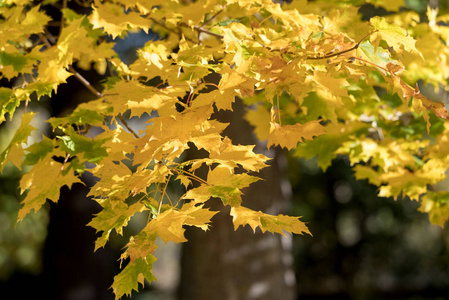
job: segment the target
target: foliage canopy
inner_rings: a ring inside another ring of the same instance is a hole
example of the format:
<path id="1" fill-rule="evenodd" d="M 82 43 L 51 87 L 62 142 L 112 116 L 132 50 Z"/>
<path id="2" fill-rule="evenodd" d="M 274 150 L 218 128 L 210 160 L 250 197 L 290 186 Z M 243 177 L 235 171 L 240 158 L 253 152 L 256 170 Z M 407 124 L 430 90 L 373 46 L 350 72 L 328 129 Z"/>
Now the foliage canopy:
<path id="1" fill-rule="evenodd" d="M 278 233 L 310 233 L 300 218 L 281 215 L 274 216 L 246 208 L 242 205 L 242 189 L 259 180 L 256 173 L 267 166 L 268 157 L 253 152 L 254 145 L 236 145 L 221 134 L 227 125 L 213 118 L 214 112 L 233 109 L 234 97 L 240 97 L 248 106 L 245 116 L 260 141 L 267 140 L 267 147 L 280 146 L 303 158 L 317 157 L 319 165 L 324 171 L 337 155 L 348 155 L 357 179 L 365 179 L 379 187 L 379 195 L 387 197 L 408 197 L 421 202 L 421 210 L 428 213 L 433 223 L 443 226 L 449 215 L 449 192 L 437 189 L 436 184 L 444 179 L 449 160 L 449 130 L 448 115 L 443 102 L 430 100 L 420 93 L 418 80 L 446 90 L 449 73 L 449 30 L 443 25 L 449 17 L 429 8 L 425 17 L 410 10 L 399 11 L 404 1 L 367 1 L 392 13 L 364 21 L 358 13 L 362 0 L 297 2 L 282 5 L 266 0 L 237 1 L 233 0 L 166 1 L 148 0 L 131 1 L 127 0 L 95 1 L 89 4 L 90 14 L 82 15 L 69 8 L 64 0 L 61 22 L 53 22 L 46 12 L 48 6 L 57 6 L 56 1 L 44 1 L 39 6 L 28 0 L 5 0 L 0 3 L 0 76 L 12 84 L 12 88 L 0 87 L 0 123 L 13 118 L 16 110 L 21 104 L 51 96 L 71 76 L 76 76 L 98 99 L 83 103 L 67 115 L 46 120 L 54 130 L 56 138 L 43 137 L 28 144 L 34 112 L 25 112 L 13 138 L 0 155 L 1 171 L 9 161 L 20 169 L 26 166 L 29 171 L 20 180 L 20 188 L 25 197 L 17 219 L 21 220 L 32 211 L 37 212 L 48 199 L 58 202 L 60 187 L 76 184 L 84 172 L 92 173 L 98 180 L 89 193 L 104 209 L 88 223 L 101 234 L 95 242 L 95 249 L 103 247 L 114 229 L 119 235 L 137 212 L 150 211 L 150 217 L 144 229 L 130 239 L 120 259 L 130 261 L 115 278 L 112 287 L 117 299 L 138 289 L 138 282 L 156 280 L 150 269 L 155 260 L 156 238 L 177 243 L 186 242 L 184 225 L 207 229 L 214 212 L 204 207 L 204 203 L 215 197 L 230 206 L 235 229 L 242 226 Z M 115 39 L 139 30 L 156 32 L 160 38 L 147 43 L 138 52 L 138 59 L 128 65 L 123 62 L 113 49 Z M 102 91 L 95 90 L 82 76 L 82 72 L 92 68 L 107 78 Z M 170 199 L 166 190 L 169 181 L 184 186 L 187 191 L 180 199 Z M 146 120 L 145 129 L 136 132 L 125 120 L 124 113 Z M 209 153 L 206 158 L 183 160 L 183 153 L 193 146 Z M 198 177 L 197 171 L 203 165 L 209 168 L 207 178 Z M 220 75 L 218 84 L 211 80 L 211 74 Z M 100 135 L 92 136 L 92 127 L 101 130 Z"/>

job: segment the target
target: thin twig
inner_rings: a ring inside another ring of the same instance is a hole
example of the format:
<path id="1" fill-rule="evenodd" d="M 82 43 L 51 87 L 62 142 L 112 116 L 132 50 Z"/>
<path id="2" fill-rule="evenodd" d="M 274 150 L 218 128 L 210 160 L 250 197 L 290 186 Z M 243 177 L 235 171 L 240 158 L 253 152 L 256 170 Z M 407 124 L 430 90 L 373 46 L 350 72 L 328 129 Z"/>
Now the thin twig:
<path id="1" fill-rule="evenodd" d="M 65 165 L 67 162 L 70 156 L 69 152 L 66 156 L 64 161 L 63 164 L 62 164 L 58 174 L 57 177 L 59 177 L 59 176 L 62 172 L 65 166 Z"/>
<path id="2" fill-rule="evenodd" d="M 64 15 L 62 15 L 60 23 L 59 31 L 59 35 L 60 37 L 64 26 Z M 63 9 L 67 8 L 67 0 L 63 0 L 62 6 L 62 10 Z"/>
<path id="3" fill-rule="evenodd" d="M 100 98 L 104 97 L 104 95 L 93 87 L 88 80 L 87 80 L 71 66 L 69 66 L 69 70 L 74 73 L 75 77 L 76 78 L 90 91 L 96 96 Z M 130 132 L 131 132 L 136 139 L 140 137 L 139 136 L 127 123 L 123 117 L 119 114 L 117 116 L 122 123 L 128 130 Z"/>
<path id="4" fill-rule="evenodd" d="M 193 29 L 199 32 L 199 33 L 203 33 L 216 37 L 220 39 L 222 39 L 225 37 L 222 35 L 218 34 L 206 29 L 202 28 L 202 26 L 195 26 L 197 25 L 193 26 Z M 192 27 L 187 24 L 187 23 L 179 23 L 180 26 L 190 28 Z"/>
<path id="5" fill-rule="evenodd" d="M 99 98 L 103 98 L 103 94 L 97 90 L 92 86 L 88 80 L 87 80 L 71 66 L 68 67 L 68 68 L 70 72 L 74 73 L 75 78 L 76 78 L 90 91 L 96 96 Z"/>
<path id="6" fill-rule="evenodd" d="M 149 19 L 158 25 L 171 32 L 181 37 L 184 35 L 180 32 L 176 31 L 175 30 L 168 27 L 164 24 L 153 18 L 151 18 Z M 186 40 L 195 44 L 199 43 L 198 42 L 191 39 L 191 38 L 184 36 L 185 40 Z"/>
<path id="7" fill-rule="evenodd" d="M 52 45 L 48 39 L 44 34 L 40 33 L 37 35 L 39 36 L 39 40 L 40 40 L 45 43 L 48 48 L 52 47 Z"/>
<path id="8" fill-rule="evenodd" d="M 158 215 L 160 214 L 160 212 L 164 197 L 165 194 L 166 196 L 166 191 L 167 187 L 172 175 L 169 175 L 168 179 L 167 180 L 164 185 L 164 187 L 160 189 L 161 197 L 159 204 L 157 216 Z M 168 198 L 171 205 L 173 206 L 173 204 L 172 203 L 167 194 L 167 198 Z"/>
<path id="9" fill-rule="evenodd" d="M 328 54 L 321 56 L 315 57 L 311 56 L 307 56 L 306 59 L 315 60 L 327 59 L 332 57 L 340 55 L 354 50 L 358 48 L 363 40 L 364 40 L 373 33 L 377 31 L 378 30 L 374 30 L 366 35 L 356 44 L 352 47 L 348 49 L 334 53 Z"/>
<path id="10" fill-rule="evenodd" d="M 201 28 L 208 24 L 209 23 L 214 19 L 221 13 L 222 13 L 224 9 L 221 9 L 221 10 L 214 14 L 214 15 L 201 25 Z"/>
<path id="11" fill-rule="evenodd" d="M 139 138 L 139 135 L 131 128 L 130 127 L 124 119 L 119 113 L 117 116 L 122 123 L 133 135 L 136 139 Z"/>

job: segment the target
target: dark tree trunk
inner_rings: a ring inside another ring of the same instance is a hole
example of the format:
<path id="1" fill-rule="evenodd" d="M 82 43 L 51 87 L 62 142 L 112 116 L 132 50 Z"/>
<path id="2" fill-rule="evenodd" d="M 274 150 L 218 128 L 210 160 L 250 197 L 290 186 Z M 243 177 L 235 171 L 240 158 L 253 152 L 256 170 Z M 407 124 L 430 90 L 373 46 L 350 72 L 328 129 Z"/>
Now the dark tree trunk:
<path id="1" fill-rule="evenodd" d="M 263 300 L 280 299 L 288 300 L 295 299 L 295 277 L 292 266 L 293 260 L 291 253 L 291 236 L 284 237 L 280 235 L 268 233 L 262 234 L 258 228 L 255 234 L 249 226 L 234 231 L 232 222 L 232 218 L 229 214 L 229 207 L 223 208 L 221 202 L 217 200 L 211 206 L 213 210 L 223 210 L 214 217 L 211 230 L 206 233 L 195 228 L 188 230 L 186 236 L 189 241 L 183 245 L 181 278 L 179 293 L 179 300 L 228 300 L 259 299 Z M 271 214 L 285 213 L 291 192 L 289 183 L 286 178 L 286 162 L 281 150 L 274 150 L 268 151 L 264 145 L 258 145 L 254 151 L 275 158 L 270 162 L 271 166 L 263 170 L 260 175 L 265 180 L 254 183 L 248 188 L 244 190 L 243 206 Z M 219 120 L 232 123 L 225 133 L 237 144 L 253 144 L 257 142 L 248 123 L 243 120 L 243 104 L 239 101 L 234 104 L 234 113 L 221 113 L 217 116 Z"/>

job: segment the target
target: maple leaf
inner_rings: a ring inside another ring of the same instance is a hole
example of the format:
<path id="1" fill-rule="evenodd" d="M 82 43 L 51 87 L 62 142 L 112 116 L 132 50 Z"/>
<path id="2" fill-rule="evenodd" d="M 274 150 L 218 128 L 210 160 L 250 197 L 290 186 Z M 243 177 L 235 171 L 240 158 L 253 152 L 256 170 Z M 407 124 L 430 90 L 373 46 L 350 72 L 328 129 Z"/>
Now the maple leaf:
<path id="1" fill-rule="evenodd" d="M 130 296 L 133 290 L 138 291 L 138 283 L 144 285 L 145 279 L 149 282 L 156 280 L 156 278 L 152 272 L 152 267 L 156 259 L 152 254 L 148 254 L 147 256 L 139 258 L 129 263 L 119 274 L 114 277 L 113 283 L 111 287 L 115 295 L 115 300 L 120 299 L 124 295 Z"/>
<path id="2" fill-rule="evenodd" d="M 449 119 L 449 116 L 444 104 L 444 103 L 436 101 L 432 101 L 421 94 L 418 85 L 416 84 L 415 88 L 413 88 L 402 80 L 399 76 L 392 76 L 392 79 L 396 88 L 400 90 L 404 103 L 408 103 L 411 97 L 412 99 L 412 107 L 418 114 L 423 113 L 423 117 L 426 122 L 427 129 L 428 133 L 430 129 L 430 118 L 428 114 L 427 109 L 432 111 L 437 117 L 445 119 Z"/>
<path id="3" fill-rule="evenodd" d="M 270 128 L 270 123 L 271 117 L 269 112 L 266 108 L 261 105 L 257 105 L 255 110 L 251 109 L 246 112 L 245 118 L 251 125 L 255 127 L 254 131 L 256 135 L 259 140 L 266 140 L 269 138 Z"/>
<path id="4" fill-rule="evenodd" d="M 429 214 L 429 218 L 432 223 L 443 227 L 449 218 L 449 192 L 443 191 L 428 191 L 421 199 L 421 204 L 419 208 L 420 211 L 424 212 Z"/>
<path id="5" fill-rule="evenodd" d="M 172 241 L 178 243 L 187 241 L 184 235 L 185 230 L 183 227 L 188 216 L 184 213 L 175 210 L 171 208 L 156 216 L 156 218 L 151 220 L 140 233 L 132 237 L 127 245 L 126 256 L 129 256 L 132 262 L 139 258 L 146 257 L 149 253 L 153 253 L 157 247 L 155 243 L 157 237 L 159 237 L 166 243 Z"/>
<path id="6" fill-rule="evenodd" d="M 224 91 L 229 90 L 237 92 L 244 97 L 251 97 L 254 93 L 254 87 L 257 81 L 256 79 L 249 77 L 234 70 L 227 66 L 221 71 L 223 75 L 218 86 L 220 91 Z"/>
<path id="7" fill-rule="evenodd" d="M 5 14 L 6 21 L 2 21 L 0 28 L 0 45 L 6 45 L 8 41 L 14 42 L 22 40 L 25 36 L 38 33 L 42 33 L 46 24 L 52 19 L 42 11 L 40 11 L 40 4 L 30 8 L 24 5 L 19 5 L 12 8 L 10 14 Z M 2 10 L 2 16 L 6 11 Z"/>
<path id="8" fill-rule="evenodd" d="M 65 117 L 53 117 L 46 122 L 50 123 L 53 128 L 62 127 L 68 124 L 85 125 L 87 124 L 93 126 L 98 126 L 103 124 L 105 116 L 95 110 L 85 109 L 79 106 L 76 110 L 69 115 Z"/>
<path id="9" fill-rule="evenodd" d="M 74 156 L 82 154 L 82 157 L 89 162 L 95 162 L 103 159 L 103 157 L 107 156 L 107 152 L 105 147 L 103 147 L 103 143 L 107 140 L 98 140 L 87 138 L 83 136 L 76 133 L 72 127 L 69 127 L 64 129 L 65 136 L 61 136 L 58 138 L 62 141 L 61 146 L 63 150 Z"/>
<path id="10" fill-rule="evenodd" d="M 20 181 L 20 186 L 22 195 L 28 189 L 28 193 L 22 202 L 23 206 L 19 211 L 17 219 L 22 220 L 33 208 L 36 213 L 45 203 L 47 198 L 55 203 L 59 200 L 60 190 L 62 186 L 66 185 L 70 188 L 75 183 L 82 183 L 80 179 L 71 171 L 64 175 L 62 173 L 63 165 L 57 162 L 52 159 L 53 153 L 49 153 L 32 168 L 30 172 L 24 175 Z"/>
<path id="11" fill-rule="evenodd" d="M 276 123 L 271 123 L 270 132 L 267 147 L 278 145 L 286 148 L 290 150 L 295 147 L 298 143 L 303 141 L 303 139 L 312 140 L 314 136 L 319 136 L 326 133 L 324 128 L 325 127 L 321 125 L 319 120 L 314 121 L 310 121 L 304 124 L 285 125 L 281 126 Z"/>
<path id="12" fill-rule="evenodd" d="M 107 91 L 105 95 L 106 100 L 114 110 L 114 114 L 123 113 L 129 109 L 131 110 L 131 116 L 140 116 L 145 112 L 149 114 L 153 111 L 158 111 L 159 116 L 168 116 L 172 113 L 176 112 L 174 108 L 169 109 L 174 106 L 176 102 L 176 97 L 184 96 L 185 92 L 185 89 L 176 89 L 174 88 L 161 91 L 157 88 L 145 86 L 136 81 L 120 81 Z M 166 111 L 169 113 L 164 113 Z"/>
<path id="13" fill-rule="evenodd" d="M 356 179 L 359 180 L 367 179 L 370 183 L 378 186 L 381 185 L 382 181 L 379 176 L 380 176 L 380 173 L 375 171 L 370 167 L 365 166 L 358 164 L 352 169 L 354 170 Z"/>
<path id="14" fill-rule="evenodd" d="M 134 139 L 133 135 L 125 131 L 121 125 L 117 124 L 115 130 L 106 130 L 101 134 L 97 136 L 98 140 L 105 140 L 103 145 L 107 150 L 108 156 L 111 160 L 116 161 L 120 161 L 124 159 L 126 154 L 132 153 L 135 149 L 135 145 L 131 144 Z"/>
<path id="15" fill-rule="evenodd" d="M 418 200 L 422 194 L 426 193 L 427 189 L 427 182 L 421 178 L 417 177 L 411 172 L 404 168 L 401 168 L 396 171 L 392 171 L 387 173 L 382 174 L 379 178 L 384 182 L 388 182 L 388 185 L 381 186 L 379 190 L 379 196 L 384 197 L 397 197 L 400 195 L 401 191 L 413 200 Z"/>
<path id="16" fill-rule="evenodd" d="M 316 71 L 315 70 L 314 75 L 312 80 L 319 84 L 322 87 L 328 91 L 332 95 L 340 96 L 344 97 L 347 96 L 347 91 L 344 87 L 348 86 L 349 84 L 345 78 L 336 78 L 325 72 L 320 71 Z"/>
<path id="17" fill-rule="evenodd" d="M 9 145 L 0 155 L 0 171 L 2 171 L 5 165 L 10 160 L 16 167 L 21 168 L 22 157 L 24 154 L 21 144 L 26 142 L 31 132 L 36 129 L 30 125 L 30 123 L 36 113 L 27 113 L 22 116 L 22 121 L 20 126 L 17 130 Z"/>
<path id="18" fill-rule="evenodd" d="M 17 99 L 14 94 L 12 89 L 11 89 L 4 87 L 0 87 L 0 124 L 4 122 L 5 120 L 5 114 L 8 113 L 10 114 L 10 118 L 12 118 L 14 114 L 15 110 L 20 104 L 20 100 Z"/>
<path id="19" fill-rule="evenodd" d="M 209 223 L 211 222 L 211 218 L 218 212 L 216 211 L 211 211 L 207 208 L 203 208 L 205 204 L 199 204 L 193 201 L 189 202 L 190 203 L 185 203 L 179 211 L 180 212 L 185 214 L 189 217 L 185 221 L 185 225 L 194 226 L 200 228 L 205 231 L 207 231 L 209 227 Z"/>
<path id="20" fill-rule="evenodd" d="M 192 199 L 196 202 L 204 202 L 208 200 L 212 197 L 216 197 L 221 199 L 224 205 L 236 206 L 240 205 L 242 192 L 240 190 L 259 180 L 260 178 L 246 174 L 234 174 L 227 166 L 219 166 L 209 171 L 206 184 L 202 184 L 200 187 L 189 190 L 183 197 L 185 199 Z"/>
<path id="21" fill-rule="evenodd" d="M 377 39 L 383 39 L 398 52 L 402 48 L 407 51 L 419 54 L 422 58 L 422 54 L 416 49 L 415 45 L 416 41 L 410 36 L 406 30 L 394 24 L 391 24 L 386 21 L 385 18 L 376 16 L 370 19 L 370 23 L 373 28 L 377 30 Z"/>
<path id="22" fill-rule="evenodd" d="M 137 202 L 129 206 L 121 200 L 113 200 L 109 199 L 102 202 L 103 210 L 99 213 L 95 215 L 91 222 L 86 225 L 90 226 L 95 228 L 97 233 L 103 231 L 102 236 L 97 239 L 95 243 L 95 251 L 100 248 L 104 246 L 108 241 L 110 232 L 114 229 L 118 234 L 122 235 L 123 231 L 122 227 L 125 227 L 130 219 L 135 213 L 144 211 L 146 208 L 144 204 Z"/>
<path id="23" fill-rule="evenodd" d="M 22 164 L 23 166 L 30 165 L 35 165 L 39 160 L 43 159 L 46 155 L 54 150 L 55 145 L 54 140 L 50 139 L 45 136 L 43 136 L 43 140 L 39 142 L 32 144 L 30 147 L 26 148 L 26 152 L 27 152 L 26 156 Z"/>
<path id="24" fill-rule="evenodd" d="M 338 150 L 344 142 L 353 140 L 353 134 L 364 129 L 368 126 L 361 122 L 352 122 L 348 124 L 331 123 L 326 126 L 326 133 L 306 143 L 299 144 L 295 151 L 295 155 L 301 157 L 309 158 L 318 157 L 318 166 L 324 170 L 325 170 L 330 166 L 332 161 L 337 155 Z"/>
<path id="25" fill-rule="evenodd" d="M 362 57 L 366 58 L 369 61 L 378 66 L 380 66 L 386 68 L 388 63 L 392 62 L 391 61 L 390 57 L 390 53 L 386 50 L 379 46 L 375 48 L 369 41 L 363 41 L 359 46 L 359 47 L 364 55 Z"/>
<path id="26" fill-rule="evenodd" d="M 303 234 L 305 233 L 310 234 L 310 233 L 305 224 L 299 220 L 299 218 L 290 216 L 280 215 L 275 216 L 266 214 L 262 212 L 258 211 L 258 212 L 252 210 L 241 206 L 236 206 L 231 208 L 231 216 L 233 216 L 234 229 L 236 230 L 240 226 L 250 225 L 254 232 L 258 226 L 263 233 L 267 231 L 274 233 L 278 233 L 285 236 L 285 231 L 290 233 Z"/>
<path id="27" fill-rule="evenodd" d="M 143 18 L 139 13 L 133 12 L 128 12 L 125 14 L 122 7 L 111 3 L 104 3 L 99 6 L 92 5 L 93 11 L 88 20 L 93 24 L 93 28 L 104 28 L 104 31 L 110 34 L 114 39 L 118 36 L 121 36 L 123 32 L 127 31 L 129 27 L 130 28 L 138 28 L 143 29 L 147 34 L 152 22 L 148 18 Z"/>
<path id="28" fill-rule="evenodd" d="M 250 146 L 240 145 L 233 145 L 231 140 L 229 138 L 225 137 L 217 152 L 211 152 L 209 156 L 209 162 L 216 162 L 231 169 L 235 168 L 239 165 L 245 169 L 249 171 L 258 171 L 263 168 L 267 166 L 265 163 L 268 159 L 267 157 L 261 154 L 257 154 L 253 152 L 255 146 L 251 145 Z"/>

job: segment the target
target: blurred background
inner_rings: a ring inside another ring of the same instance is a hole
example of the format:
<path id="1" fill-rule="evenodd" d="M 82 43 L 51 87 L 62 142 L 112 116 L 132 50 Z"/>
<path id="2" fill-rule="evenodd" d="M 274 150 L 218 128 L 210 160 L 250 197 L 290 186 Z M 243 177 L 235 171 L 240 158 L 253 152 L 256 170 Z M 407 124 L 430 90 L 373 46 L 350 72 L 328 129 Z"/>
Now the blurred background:
<path id="1" fill-rule="evenodd" d="M 146 285 L 140 293 L 133 293 L 133 299 L 354 299 L 449 299 L 449 225 L 443 229 L 430 224 L 427 215 L 417 211 L 418 203 L 407 199 L 394 200 L 376 197 L 376 188 L 363 181 L 356 181 L 345 157 L 335 159 L 332 166 L 323 174 L 314 160 L 305 161 L 280 150 L 265 151 L 260 144 L 257 150 L 273 157 L 272 168 L 264 174 L 266 181 L 246 191 L 246 206 L 269 213 L 286 213 L 303 217 L 313 235 L 282 237 L 278 235 L 255 233 L 246 228 L 234 232 L 229 215 L 221 214 L 214 217 L 211 231 L 206 233 L 192 229 L 186 233 L 189 243 L 181 245 L 159 243 L 154 271 L 158 281 Z M 123 236 L 112 235 L 109 244 L 94 253 L 95 230 L 86 225 L 101 208 L 97 203 L 87 198 L 88 188 L 94 184 L 94 179 L 86 173 L 82 176 L 85 186 L 76 183 L 71 190 L 63 187 L 59 204 L 49 203 L 36 214 L 31 214 L 21 223 L 16 222 L 21 199 L 18 188 L 21 172 L 8 164 L 0 178 L 0 298 L 26 299 L 39 296 L 44 299 L 114 299 L 110 286 L 114 276 L 120 271 L 118 259 L 129 236 L 138 232 L 145 224 L 147 217 L 144 212 L 133 217 Z M 73 110 L 77 104 L 95 99 L 74 77 L 69 77 L 67 85 L 61 85 L 54 97 L 30 103 L 28 109 L 39 112 L 36 118 L 46 119 L 50 116 L 62 116 Z M 242 120 L 243 106 L 237 101 L 234 114 L 220 114 L 216 117 L 231 122 L 231 127 L 225 133 L 241 144 L 254 143 L 247 124 Z M 136 33 L 118 41 L 116 50 L 125 62 L 133 62 L 137 57 L 136 50 L 156 36 Z M 20 111 L 14 121 L 0 125 L 0 152 L 7 146 L 20 122 Z M 78 71 L 95 87 L 101 91 L 101 80 L 95 72 Z M 408 0 L 407 7 L 425 15 L 427 1 Z M 364 16 L 388 14 L 385 10 L 365 4 L 361 9 Z M 53 136 L 50 127 L 36 126 L 35 139 L 40 139 L 42 135 Z M 146 116 L 129 120 L 130 126 L 138 126 Z M 48 11 L 57 21 L 59 11 Z M 1 86 L 16 85 L 1 79 Z M 171 193 L 178 194 L 184 192 L 173 188 Z M 446 10 L 446 2 L 440 1 L 441 8 Z M 220 209 L 220 203 L 212 203 L 212 207 Z"/>

